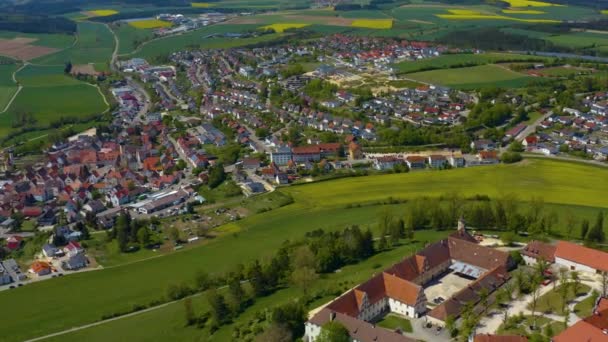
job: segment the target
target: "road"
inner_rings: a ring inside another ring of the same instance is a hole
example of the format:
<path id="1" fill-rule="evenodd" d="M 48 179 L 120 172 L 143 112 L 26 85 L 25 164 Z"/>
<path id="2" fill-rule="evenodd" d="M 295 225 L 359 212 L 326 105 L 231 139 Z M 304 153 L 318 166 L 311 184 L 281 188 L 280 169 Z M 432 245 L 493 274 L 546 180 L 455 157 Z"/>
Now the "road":
<path id="1" fill-rule="evenodd" d="M 520 134 L 515 137 L 515 140 L 522 142 L 527 136 L 535 132 L 537 127 L 544 121 L 548 119 L 552 114 L 553 116 L 553 111 L 548 111 L 547 113 L 543 115 L 539 118 L 533 123 L 527 126 Z"/>
<path id="2" fill-rule="evenodd" d="M 262 150 L 266 153 L 270 153 L 272 152 L 272 148 L 264 143 L 264 142 L 255 136 L 255 132 L 253 129 L 246 125 L 242 123 L 240 123 L 249 133 L 250 134 L 249 139 L 254 142 L 257 148 Z"/>

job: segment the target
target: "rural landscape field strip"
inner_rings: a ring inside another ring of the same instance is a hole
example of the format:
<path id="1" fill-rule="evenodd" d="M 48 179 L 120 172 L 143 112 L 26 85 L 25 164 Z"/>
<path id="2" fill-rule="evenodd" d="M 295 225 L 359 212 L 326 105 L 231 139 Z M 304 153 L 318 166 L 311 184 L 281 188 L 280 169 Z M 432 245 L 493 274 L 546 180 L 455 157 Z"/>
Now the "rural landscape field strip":
<path id="1" fill-rule="evenodd" d="M 608 183 L 593 181 L 608 176 L 608 170 L 576 164 L 534 160 L 521 165 L 503 165 L 435 172 L 424 172 L 353 178 L 292 187 L 284 191 L 294 197 L 295 204 L 251 217 L 222 227 L 224 231 L 239 232 L 237 236 L 222 237 L 200 247 L 139 263 L 99 271 L 82 273 L 26 286 L 13 291 L 0 293 L 0 300 L 14 309 L 0 313 L 0 318 L 5 324 L 6 336 L 13 341 L 39 336 L 99 320 L 101 316 L 130 309 L 134 305 L 147 303 L 158 299 L 168 285 L 181 280 L 190 281 L 198 269 L 205 269 L 211 272 L 222 272 L 251 257 L 263 257 L 270 253 L 286 239 L 300 237 L 304 232 L 319 228 L 341 228 L 354 222 L 369 223 L 374 222 L 378 208 L 374 206 L 346 209 L 348 204 L 385 200 L 390 196 L 401 199 L 423 196 L 436 196 L 456 191 L 466 196 L 485 194 L 492 196 L 503 196 L 505 187 L 525 200 L 533 196 L 541 196 L 551 203 L 597 207 L 606 207 L 604 195 L 608 189 Z M 32 314 L 28 307 L 18 303 L 37 303 L 36 313 Z M 168 269 L 172 277 L 158 277 Z M 264 248 L 260 250 L 262 240 Z"/>

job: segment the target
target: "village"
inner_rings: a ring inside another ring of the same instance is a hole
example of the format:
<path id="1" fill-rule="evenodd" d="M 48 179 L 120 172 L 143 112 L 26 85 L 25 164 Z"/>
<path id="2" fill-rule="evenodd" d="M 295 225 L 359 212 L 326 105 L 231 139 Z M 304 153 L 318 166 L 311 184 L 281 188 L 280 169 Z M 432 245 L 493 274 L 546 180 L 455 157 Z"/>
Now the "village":
<path id="1" fill-rule="evenodd" d="M 336 34 L 296 44 L 215 50 L 191 50 L 172 53 L 163 65 L 153 65 L 141 57 L 118 62 L 122 75 L 111 82 L 110 92 L 117 104 L 111 114 L 111 122 L 54 142 L 44 153 L 43 159 L 24 167 L 10 148 L 2 152 L 0 170 L 5 175 L 0 181 L 0 290 L 8 290 L 78 272 L 102 270 L 105 260 L 144 251 L 153 257 L 200 245 L 215 238 L 214 228 L 290 204 L 293 200 L 276 189 L 336 178 L 403 173 L 459 172 L 451 170 L 520 162 L 524 157 L 569 158 L 603 165 L 608 157 L 608 92 L 597 92 L 577 97 L 571 108 L 531 102 L 511 91 L 498 91 L 490 96 L 431 84 L 413 84 L 400 76 L 392 65 L 404 61 L 419 61 L 452 53 L 478 53 L 421 42 Z M 557 285 L 574 291 L 568 304 L 567 322 L 552 341 L 571 341 L 572 336 L 602 336 L 608 326 L 607 279 L 608 253 L 561 240 L 556 242 L 503 243 L 498 237 L 475 233 L 460 219 L 457 231 L 409 256 L 314 311 L 306 323 L 305 341 L 314 342 L 327 322 L 339 321 L 359 341 L 450 341 L 455 321 L 465 325 L 474 314 L 482 318 L 467 332 L 475 342 L 492 342 L 500 327 L 511 325 L 515 332 L 541 312 L 535 302 L 543 296 L 555 296 Z M 510 111 L 492 128 L 477 117 L 480 103 L 501 104 Z M 209 14 L 199 22 L 183 21 L 180 16 L 161 17 L 186 30 L 226 18 Z M 515 289 L 516 279 L 537 274 L 541 279 L 528 289 Z M 409 331 L 380 324 L 388 318 L 408 320 L 413 325 Z M 584 317 L 572 313 L 576 304 L 593 299 L 592 310 Z M 560 314 L 541 326 L 557 329 Z M 523 109 L 536 115 L 525 119 L 512 114 Z M 267 205 L 262 194 L 274 195 L 281 200 Z M 584 295 L 578 291 L 583 285 L 589 288 Z"/>

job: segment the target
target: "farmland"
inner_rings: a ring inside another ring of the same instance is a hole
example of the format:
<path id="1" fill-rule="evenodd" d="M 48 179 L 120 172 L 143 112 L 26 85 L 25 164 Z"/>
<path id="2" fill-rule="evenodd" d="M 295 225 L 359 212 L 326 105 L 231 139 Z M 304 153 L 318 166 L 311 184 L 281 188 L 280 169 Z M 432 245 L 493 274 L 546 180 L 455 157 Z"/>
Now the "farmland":
<path id="1" fill-rule="evenodd" d="M 363 204 L 386 200 L 390 195 L 397 200 L 422 196 L 437 196 L 457 191 L 466 196 L 485 194 L 495 197 L 504 195 L 507 188 L 523 201 L 533 196 L 542 196 L 561 215 L 575 214 L 579 217 L 593 217 L 598 211 L 592 207 L 607 207 L 603 197 L 608 188 L 608 183 L 593 181 L 608 176 L 608 170 L 579 164 L 537 160 L 529 160 L 524 163 L 453 170 L 441 172 L 425 172 L 351 178 L 308 185 L 294 186 L 283 191 L 294 198 L 295 203 L 279 209 L 249 217 L 219 228 L 220 232 L 239 232 L 235 235 L 216 238 L 202 246 L 171 254 L 167 256 L 93 272 L 82 273 L 26 286 L 7 293 L 0 293 L 0 300 L 13 309 L 0 313 L 0 319 L 5 323 L 6 336 L 15 341 L 45 334 L 97 320 L 103 315 L 132 308 L 136 304 L 145 304 L 162 296 L 167 285 L 182 280 L 191 281 L 198 269 L 206 269 L 212 272 L 224 272 L 243 260 L 266 257 L 286 239 L 294 239 L 315 228 L 336 229 L 354 223 L 364 226 L 373 223 L 381 207 L 374 205 L 347 207 L 353 204 Z M 180 334 L 181 327 L 163 325 L 149 329 L 166 334 Z M 158 314 L 150 313 L 134 320 L 159 318 Z M 395 212 L 402 212 L 405 204 L 391 206 Z M 158 277 L 165 270 L 171 270 L 172 277 Z M 126 334 L 148 334 L 139 329 Z M 112 330 L 105 327 L 98 327 L 102 334 Z M 36 303 L 37 307 L 33 314 L 30 303 Z M 391 260 L 396 260 L 402 256 L 402 252 Z M 263 242 L 263 251 L 256 242 Z M 346 276 L 355 272 L 341 272 Z M 107 291 L 110 287 L 121 291 Z M 177 324 L 170 319 L 168 324 Z"/>
<path id="2" fill-rule="evenodd" d="M 265 30 L 269 30 L 273 31 L 277 33 L 282 33 L 286 30 L 291 29 L 295 29 L 304 27 L 308 26 L 308 24 L 298 23 L 274 23 L 276 24 L 272 24 L 261 27 L 261 29 Z"/>
<path id="3" fill-rule="evenodd" d="M 69 61 L 75 64 L 83 64 L 94 63 L 96 70 L 101 71 L 107 70 L 108 66 L 114 47 L 114 39 L 112 34 L 106 26 L 102 24 L 89 22 L 80 22 L 78 25 L 78 39 L 75 45 L 53 54 L 35 59 L 33 62 L 45 65 L 63 65 Z"/>
<path id="4" fill-rule="evenodd" d="M 522 87 L 526 85 L 531 81 L 535 80 L 535 78 L 513 71 L 501 66 L 493 65 L 480 65 L 482 66 L 427 71 L 408 74 L 407 77 L 416 81 L 442 85 L 456 88 L 465 89 L 482 88 L 487 86 L 506 87 Z"/>
<path id="5" fill-rule="evenodd" d="M 9 130 L 18 113 L 29 113 L 33 115 L 36 125 L 44 127 L 61 118 L 75 117 L 80 118 L 103 112 L 108 108 L 100 93 L 95 87 L 65 75 L 63 71 L 63 66 L 53 66 L 27 65 L 16 74 L 17 81 L 21 84 L 23 88 L 6 112 L 0 116 L 0 135 Z M 15 92 L 16 86 L 10 85 L 11 79 L 9 73 L 12 69 L 7 66 L 2 78 L 6 84 L 0 83 L 2 87 L 7 86 Z"/>
<path id="6" fill-rule="evenodd" d="M 268 41 L 278 38 L 281 34 L 268 34 L 257 37 L 247 38 L 239 38 L 209 37 L 212 35 L 219 35 L 231 32 L 243 32 L 249 30 L 257 30 L 257 25 L 237 25 L 228 24 L 224 25 L 215 25 L 176 36 L 163 38 L 152 41 L 143 45 L 136 51 L 127 57 L 140 57 L 149 59 L 153 59 L 173 52 L 196 46 L 202 48 L 224 48 L 241 46 Z"/>
<path id="7" fill-rule="evenodd" d="M 14 64 L 0 64 L 0 112 L 3 111 L 6 106 L 16 91 L 18 86 L 13 82 L 12 78 L 12 74 L 18 69 L 18 65 Z"/>
<path id="8" fill-rule="evenodd" d="M 116 23 L 111 25 L 111 28 L 117 36 L 119 41 L 119 45 L 118 54 L 127 54 L 132 52 L 141 44 L 146 41 L 151 40 L 154 36 L 153 31 L 149 29 L 138 29 L 128 24 L 124 23 Z"/>
<path id="9" fill-rule="evenodd" d="M 467 65 L 478 65 L 510 61 L 540 61 L 546 59 L 542 57 L 518 54 L 498 53 L 484 53 L 482 54 L 448 54 L 437 57 L 414 61 L 408 61 L 399 63 L 394 65 L 399 73 L 410 73 L 424 70 L 437 69 L 443 69 Z"/>
<path id="10" fill-rule="evenodd" d="M 157 28 L 170 27 L 171 23 L 169 22 L 156 19 L 144 19 L 146 20 L 141 20 L 129 21 L 129 25 L 130 25 L 135 28 L 140 29 L 148 29 Z"/>
<path id="11" fill-rule="evenodd" d="M 85 12 L 85 16 L 86 15 L 90 17 L 98 17 L 109 16 L 114 15 L 119 13 L 118 11 L 110 9 L 98 9 L 94 10 L 90 10 Z"/>
<path id="12" fill-rule="evenodd" d="M 364 28 L 379 29 L 389 29 L 392 27 L 393 21 L 390 19 L 354 19 L 351 25 L 354 27 Z"/>

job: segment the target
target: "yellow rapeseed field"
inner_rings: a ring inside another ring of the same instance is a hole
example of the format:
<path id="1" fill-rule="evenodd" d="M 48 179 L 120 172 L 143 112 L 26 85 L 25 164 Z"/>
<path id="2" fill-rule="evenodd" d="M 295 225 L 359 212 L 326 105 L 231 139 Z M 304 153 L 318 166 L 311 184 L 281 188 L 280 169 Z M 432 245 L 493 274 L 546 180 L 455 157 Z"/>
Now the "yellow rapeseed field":
<path id="1" fill-rule="evenodd" d="M 169 27 L 172 25 L 170 22 L 154 19 L 145 19 L 147 20 L 143 20 L 133 21 L 129 22 L 129 25 L 136 28 L 141 29 L 149 29 L 156 28 Z"/>
<path id="2" fill-rule="evenodd" d="M 493 14 L 489 14 L 478 12 L 472 10 L 452 9 L 448 9 L 449 14 L 437 14 L 436 16 L 443 19 L 454 20 L 506 20 L 522 22 L 533 23 L 558 23 L 561 22 L 557 20 L 545 19 L 524 19 Z"/>
<path id="3" fill-rule="evenodd" d="M 191 5 L 192 7 L 199 8 L 208 8 L 214 6 L 214 4 L 203 2 L 192 2 Z"/>
<path id="4" fill-rule="evenodd" d="M 388 29 L 392 28 L 393 20 L 391 19 L 355 19 L 351 24 L 352 27 L 366 28 L 377 29 Z"/>
<path id="5" fill-rule="evenodd" d="M 272 30 L 276 32 L 277 33 L 281 33 L 288 29 L 297 28 L 301 28 L 309 25 L 310 24 L 300 23 L 276 23 L 272 24 L 261 27 L 262 30 Z"/>
<path id="6" fill-rule="evenodd" d="M 85 12 L 91 17 L 99 17 L 108 16 L 116 14 L 120 13 L 119 12 L 115 10 L 105 9 L 99 9 L 97 10 L 92 10 Z"/>
<path id="7" fill-rule="evenodd" d="M 549 2 L 530 0 L 501 0 L 508 3 L 512 7 L 540 7 L 559 6 L 563 6 L 563 5 L 551 3 Z"/>
<path id="8" fill-rule="evenodd" d="M 501 11 L 506 14 L 528 14 L 532 15 L 537 14 L 544 14 L 547 12 L 536 10 L 520 10 L 506 9 Z"/>

